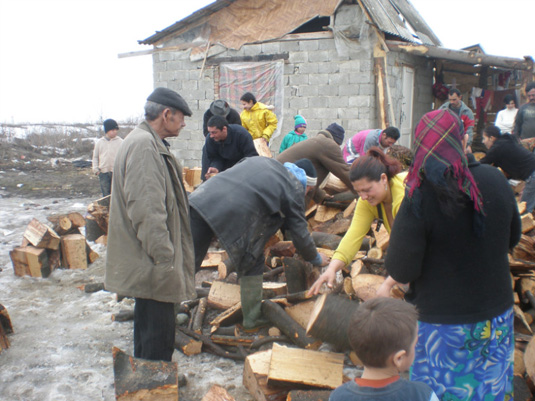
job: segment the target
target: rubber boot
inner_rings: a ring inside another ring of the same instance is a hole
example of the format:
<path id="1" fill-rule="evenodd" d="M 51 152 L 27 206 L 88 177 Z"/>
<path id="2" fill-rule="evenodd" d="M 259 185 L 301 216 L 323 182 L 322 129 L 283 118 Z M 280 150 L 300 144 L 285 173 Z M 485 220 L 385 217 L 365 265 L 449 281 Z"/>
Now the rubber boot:
<path id="1" fill-rule="evenodd" d="M 261 310 L 263 277 L 262 275 L 257 275 L 255 276 L 243 276 L 240 280 L 240 285 L 241 303 L 243 315 L 243 329 L 247 332 L 251 332 L 269 324 L 269 320 L 263 318 Z"/>

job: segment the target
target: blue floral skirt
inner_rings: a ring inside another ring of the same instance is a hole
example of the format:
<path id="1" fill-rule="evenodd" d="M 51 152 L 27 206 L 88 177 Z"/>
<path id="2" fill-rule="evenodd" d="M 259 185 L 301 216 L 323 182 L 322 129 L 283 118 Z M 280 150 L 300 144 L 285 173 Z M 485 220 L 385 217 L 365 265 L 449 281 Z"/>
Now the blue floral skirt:
<path id="1" fill-rule="evenodd" d="M 420 381 L 428 384 L 435 392 L 441 401 L 483 401 L 513 400 L 513 371 L 514 351 L 513 322 L 514 316 L 512 308 L 501 315 L 489 320 L 471 324 L 452 325 L 434 324 L 419 322 L 418 339 L 414 362 L 411 368 L 410 377 L 412 381 Z"/>

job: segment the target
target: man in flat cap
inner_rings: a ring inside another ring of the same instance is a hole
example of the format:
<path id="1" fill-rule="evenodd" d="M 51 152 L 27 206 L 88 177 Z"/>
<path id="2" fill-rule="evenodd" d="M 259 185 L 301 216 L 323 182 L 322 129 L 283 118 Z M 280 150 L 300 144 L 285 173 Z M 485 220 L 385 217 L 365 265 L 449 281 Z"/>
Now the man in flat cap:
<path id="1" fill-rule="evenodd" d="M 115 160 L 108 237 L 108 247 L 105 282 L 106 290 L 135 298 L 134 319 L 134 356 L 142 359 L 171 361 L 174 348 L 175 323 L 174 304 L 196 297 L 194 281 L 194 251 L 189 218 L 189 206 L 186 192 L 182 182 L 182 167 L 169 151 L 168 138 L 178 137 L 181 129 L 185 127 L 184 116 L 191 116 L 192 112 L 180 94 L 166 88 L 157 88 L 147 99 L 145 106 L 145 120 L 125 138 Z"/>

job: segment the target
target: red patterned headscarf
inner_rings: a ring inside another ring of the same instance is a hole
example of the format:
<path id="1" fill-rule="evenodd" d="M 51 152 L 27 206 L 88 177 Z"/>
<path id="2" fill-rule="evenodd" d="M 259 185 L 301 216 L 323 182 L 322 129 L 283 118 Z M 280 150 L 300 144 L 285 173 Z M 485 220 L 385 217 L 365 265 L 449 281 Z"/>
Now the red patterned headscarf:
<path id="1" fill-rule="evenodd" d="M 421 199 L 419 188 L 424 178 L 435 185 L 446 186 L 446 176 L 448 172 L 457 180 L 459 190 L 464 193 L 473 201 L 474 209 L 481 218 L 485 215 L 483 207 L 482 197 L 473 176 L 468 167 L 468 163 L 462 146 L 461 131 L 461 123 L 458 117 L 448 109 L 429 112 L 422 117 L 415 131 L 415 156 L 406 180 L 406 195 L 416 208 L 415 210 L 419 210 Z"/>

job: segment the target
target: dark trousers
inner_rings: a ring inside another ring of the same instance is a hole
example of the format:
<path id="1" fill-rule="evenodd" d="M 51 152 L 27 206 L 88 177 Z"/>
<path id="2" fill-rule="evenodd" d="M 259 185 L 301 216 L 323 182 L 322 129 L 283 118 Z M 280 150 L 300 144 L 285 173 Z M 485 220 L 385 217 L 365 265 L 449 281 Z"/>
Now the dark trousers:
<path id="1" fill-rule="evenodd" d="M 135 298 L 134 317 L 134 357 L 152 360 L 158 360 L 171 361 L 174 349 L 175 323 L 174 304 L 147 299 Z"/>
<path id="2" fill-rule="evenodd" d="M 211 242 L 215 235 L 211 228 L 202 217 L 194 208 L 190 207 L 190 222 L 194 246 L 195 260 L 195 271 L 198 272 L 203 260 L 207 253 Z M 255 257 L 251 254 L 245 253 L 241 265 L 234 267 L 239 277 L 246 276 L 253 276 L 263 274 L 264 268 L 264 256 L 262 253 L 259 257 Z"/>
<path id="3" fill-rule="evenodd" d="M 98 176 L 103 197 L 105 197 L 111 194 L 112 174 L 112 172 L 102 173 L 101 171 Z"/>
<path id="4" fill-rule="evenodd" d="M 190 207 L 190 222 L 194 246 L 195 262 L 195 271 L 198 272 L 203 260 L 206 255 L 214 235 L 213 231 L 198 212 L 194 208 Z"/>

